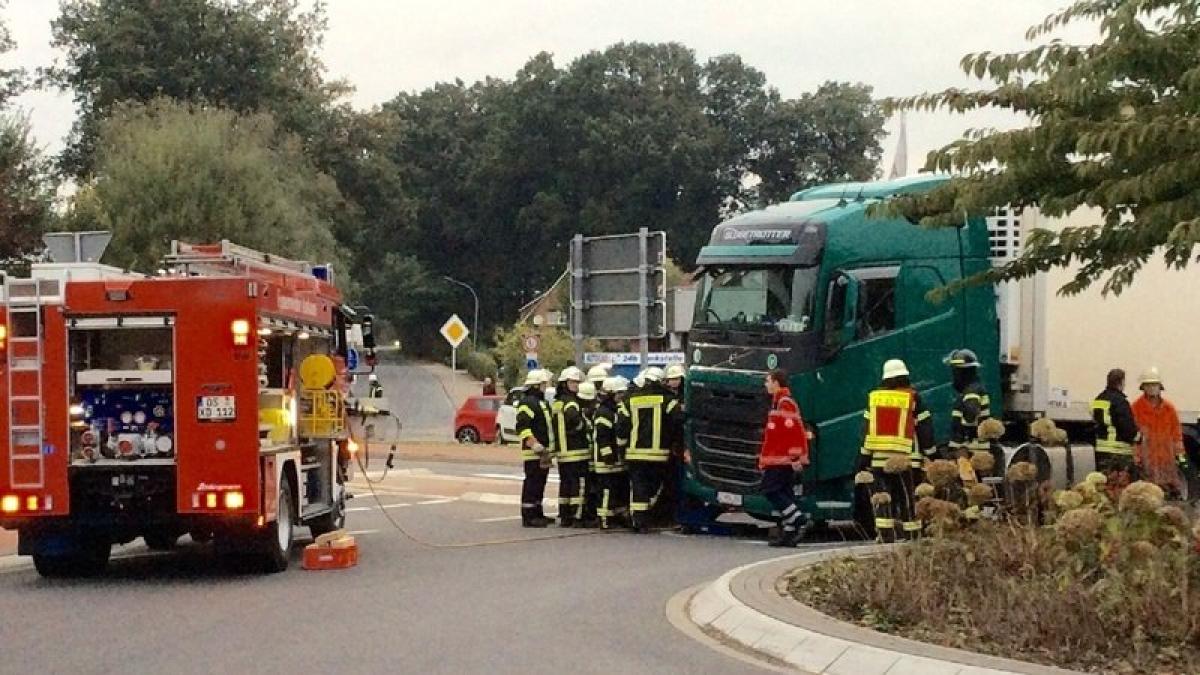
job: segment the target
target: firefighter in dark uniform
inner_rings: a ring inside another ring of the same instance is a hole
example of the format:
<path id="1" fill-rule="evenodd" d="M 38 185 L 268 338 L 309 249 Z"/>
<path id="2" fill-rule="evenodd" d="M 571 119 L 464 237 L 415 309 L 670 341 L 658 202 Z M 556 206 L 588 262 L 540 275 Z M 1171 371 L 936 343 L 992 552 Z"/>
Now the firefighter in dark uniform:
<path id="1" fill-rule="evenodd" d="M 1118 489 L 1134 479 L 1134 447 L 1141 439 L 1131 406 L 1124 392 L 1126 373 L 1120 369 L 1114 369 L 1108 372 L 1106 389 L 1098 395 L 1091 405 L 1096 439 L 1096 469 L 1109 477 L 1109 487 Z"/>
<path id="2" fill-rule="evenodd" d="M 884 363 L 881 387 L 870 393 L 865 418 L 865 435 L 860 457 L 860 470 L 870 469 L 874 477 L 872 503 L 875 508 L 875 528 L 880 539 L 885 542 L 895 541 L 899 532 L 910 538 L 916 538 L 922 526 L 915 516 L 913 500 L 914 481 L 910 462 L 916 453 L 927 454 L 934 446 L 932 417 L 909 382 L 909 372 L 903 360 L 893 359 Z"/>
<path id="3" fill-rule="evenodd" d="M 628 522 L 629 482 L 625 462 L 625 453 L 628 442 L 627 436 L 629 429 L 628 414 L 621 399 L 627 390 L 627 385 L 622 377 L 607 377 L 602 384 L 600 400 L 593 422 L 594 430 L 593 443 L 600 525 L 601 529 L 611 529 L 615 524 Z"/>
<path id="4" fill-rule="evenodd" d="M 968 349 L 959 349 L 951 353 L 944 361 L 951 366 L 953 375 L 953 385 L 957 394 L 951 414 L 952 418 L 950 448 L 954 451 L 964 451 L 968 453 L 979 450 L 990 451 L 990 444 L 978 439 L 978 428 L 980 423 L 990 418 L 990 398 L 979 377 L 980 364 L 975 353 Z"/>
<path id="5" fill-rule="evenodd" d="M 631 524 L 636 531 L 643 533 L 648 531 L 647 515 L 660 496 L 666 476 L 669 455 L 677 434 L 682 432 L 682 412 L 679 402 L 662 383 L 662 370 L 654 367 L 647 369 L 643 376 L 644 384 L 629 397 L 627 406 L 630 416 L 630 439 L 626 457 L 631 487 Z"/>
<path id="6" fill-rule="evenodd" d="M 584 374 L 578 367 L 570 366 L 560 373 L 554 406 L 555 434 L 557 442 L 557 455 L 559 474 L 559 526 L 564 527 L 573 527 L 577 521 L 581 521 L 585 500 L 585 487 L 588 464 L 591 454 L 591 446 L 587 425 L 578 396 L 579 386 L 584 380 Z"/>
<path id="7" fill-rule="evenodd" d="M 600 522 L 598 514 L 599 491 L 594 452 L 589 458 L 585 484 L 585 500 L 583 512 L 583 527 L 591 528 L 599 527 Z M 608 376 L 613 366 L 608 363 L 601 363 L 590 368 L 587 373 L 587 379 L 593 386 L 598 396 L 602 390 L 603 382 Z"/>
<path id="8" fill-rule="evenodd" d="M 522 523 L 525 527 L 546 527 L 552 521 L 544 516 L 542 501 L 551 463 L 551 455 L 553 444 L 551 429 L 553 423 L 550 405 L 546 400 L 544 390 L 550 380 L 544 371 L 534 370 L 527 375 L 523 394 L 519 402 L 516 417 L 516 428 L 520 441 L 524 472 L 521 509 Z"/>

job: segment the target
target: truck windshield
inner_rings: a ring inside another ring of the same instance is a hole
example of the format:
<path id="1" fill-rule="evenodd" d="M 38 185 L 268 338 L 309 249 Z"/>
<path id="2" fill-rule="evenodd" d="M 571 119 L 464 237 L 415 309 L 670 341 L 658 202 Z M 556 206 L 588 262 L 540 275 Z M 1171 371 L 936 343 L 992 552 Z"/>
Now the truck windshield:
<path id="1" fill-rule="evenodd" d="M 694 323 L 698 326 L 716 326 L 732 330 L 755 330 L 770 329 L 785 333 L 808 332 L 812 326 L 812 314 L 818 267 L 799 268 L 781 267 L 757 268 L 737 266 L 707 269 L 702 277 Z"/>

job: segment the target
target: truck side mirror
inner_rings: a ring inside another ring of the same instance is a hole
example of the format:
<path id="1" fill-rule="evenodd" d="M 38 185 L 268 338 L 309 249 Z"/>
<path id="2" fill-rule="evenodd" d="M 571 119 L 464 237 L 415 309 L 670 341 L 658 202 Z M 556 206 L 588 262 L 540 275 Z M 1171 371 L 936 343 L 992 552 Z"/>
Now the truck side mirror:
<path id="1" fill-rule="evenodd" d="M 373 315 L 367 314 L 362 317 L 361 324 L 363 346 L 366 350 L 371 351 L 375 349 L 376 345 L 375 337 L 373 329 Z"/>

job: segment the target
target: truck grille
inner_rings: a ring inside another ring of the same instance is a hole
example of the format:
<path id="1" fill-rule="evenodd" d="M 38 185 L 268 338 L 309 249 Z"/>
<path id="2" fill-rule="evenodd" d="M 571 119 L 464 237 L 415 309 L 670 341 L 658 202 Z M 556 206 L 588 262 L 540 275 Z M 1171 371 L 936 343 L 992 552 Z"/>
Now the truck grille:
<path id="1" fill-rule="evenodd" d="M 693 389 L 689 413 L 693 437 L 691 448 L 694 463 L 700 478 L 718 490 L 740 493 L 753 493 L 759 490 L 761 475 L 757 467 L 757 460 L 763 432 L 763 422 L 770 407 L 770 398 L 760 391 L 719 389 L 706 386 Z"/>

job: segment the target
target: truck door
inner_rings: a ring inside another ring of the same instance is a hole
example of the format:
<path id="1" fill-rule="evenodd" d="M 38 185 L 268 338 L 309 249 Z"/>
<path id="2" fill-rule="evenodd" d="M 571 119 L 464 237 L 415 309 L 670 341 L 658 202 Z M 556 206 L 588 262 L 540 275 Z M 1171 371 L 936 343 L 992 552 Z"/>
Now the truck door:
<path id="1" fill-rule="evenodd" d="M 924 403 L 934 415 L 937 439 L 946 439 L 949 433 L 949 413 L 955 397 L 949 369 L 942 361 L 953 349 L 963 346 L 962 323 L 959 311 L 963 300 L 961 293 L 935 304 L 927 298 L 929 292 L 945 286 L 947 280 L 935 266 L 918 263 L 904 266 L 900 276 L 898 297 L 899 325 L 905 341 L 905 356 L 913 384 L 920 394 Z"/>
<path id="2" fill-rule="evenodd" d="M 905 339 L 897 329 L 897 280 L 900 267 L 888 266 L 834 272 L 827 288 L 824 324 L 824 361 L 816 373 L 817 392 L 809 398 L 811 411 L 805 409 L 805 414 L 817 423 L 819 442 L 814 459 L 818 481 L 849 475 L 853 472 L 862 441 L 863 413 L 868 393 L 879 385 L 881 365 L 889 358 L 904 358 Z"/>

